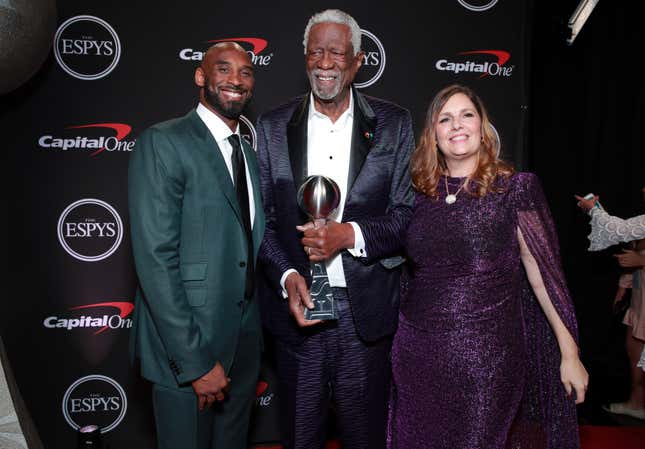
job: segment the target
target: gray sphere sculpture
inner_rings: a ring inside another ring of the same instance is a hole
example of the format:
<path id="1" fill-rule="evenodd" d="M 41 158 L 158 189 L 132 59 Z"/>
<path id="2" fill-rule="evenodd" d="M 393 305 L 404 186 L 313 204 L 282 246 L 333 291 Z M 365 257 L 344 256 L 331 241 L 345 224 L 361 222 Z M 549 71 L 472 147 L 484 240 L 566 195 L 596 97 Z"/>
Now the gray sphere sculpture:
<path id="1" fill-rule="evenodd" d="M 297 195 L 297 201 L 301 209 L 310 217 L 315 220 L 325 219 L 330 215 L 338 208 L 340 200 L 340 191 L 338 186 L 333 179 L 320 175 L 312 175 L 307 178 L 299 189 Z"/>
<path id="2" fill-rule="evenodd" d="M 56 26 L 56 0 L 0 0 L 0 95 L 13 91 L 33 76 L 42 65 L 50 51 Z"/>

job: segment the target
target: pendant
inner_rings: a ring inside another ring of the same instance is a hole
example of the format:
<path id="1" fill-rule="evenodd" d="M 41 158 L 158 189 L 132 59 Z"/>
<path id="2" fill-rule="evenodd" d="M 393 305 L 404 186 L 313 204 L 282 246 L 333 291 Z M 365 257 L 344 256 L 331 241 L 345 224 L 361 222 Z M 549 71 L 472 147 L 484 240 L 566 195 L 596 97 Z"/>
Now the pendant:
<path id="1" fill-rule="evenodd" d="M 456 195 L 452 194 L 448 194 L 445 199 L 445 201 L 447 204 L 451 204 L 455 203 L 456 199 Z"/>

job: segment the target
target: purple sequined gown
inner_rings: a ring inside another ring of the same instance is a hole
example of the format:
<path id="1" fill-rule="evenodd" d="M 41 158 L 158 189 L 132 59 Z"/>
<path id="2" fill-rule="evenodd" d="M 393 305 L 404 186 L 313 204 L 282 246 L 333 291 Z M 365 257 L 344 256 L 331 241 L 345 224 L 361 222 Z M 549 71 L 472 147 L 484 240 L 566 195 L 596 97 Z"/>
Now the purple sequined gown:
<path id="1" fill-rule="evenodd" d="M 575 317 L 560 265 L 556 233 L 537 177 L 528 173 L 519 173 L 497 183 L 505 190 L 477 199 L 461 191 L 454 205 L 445 204 L 444 178 L 440 181 L 438 201 L 417 192 L 413 216 L 405 243 L 412 267 L 402 299 L 399 326 L 392 348 L 393 382 L 388 437 L 388 449 L 475 449 L 532 448 L 566 449 L 579 447 L 574 401 L 567 398 L 559 379 L 560 354 L 555 337 L 529 288 L 520 258 L 517 231 L 518 227 L 537 262 L 551 300 L 568 330 L 577 338 Z M 449 192 L 454 193 L 465 179 L 448 177 Z"/>

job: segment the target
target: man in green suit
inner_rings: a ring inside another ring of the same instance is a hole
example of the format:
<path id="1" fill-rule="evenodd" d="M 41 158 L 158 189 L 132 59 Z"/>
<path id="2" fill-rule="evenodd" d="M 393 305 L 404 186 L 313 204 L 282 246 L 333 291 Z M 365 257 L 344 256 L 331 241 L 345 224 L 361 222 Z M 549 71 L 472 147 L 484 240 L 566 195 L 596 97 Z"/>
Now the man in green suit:
<path id="1" fill-rule="evenodd" d="M 159 449 L 246 449 L 249 421 L 260 364 L 262 337 L 258 306 L 254 293 L 256 257 L 265 227 L 255 153 L 239 134 L 238 118 L 251 97 L 254 84 L 253 66 L 246 52 L 237 43 L 228 42 L 211 46 L 193 77 L 200 93 L 198 107 L 183 117 L 154 125 L 140 135 L 129 165 L 129 207 L 134 258 L 140 286 L 136 296 L 130 352 L 140 361 L 142 376 L 153 383 L 153 405 Z"/>

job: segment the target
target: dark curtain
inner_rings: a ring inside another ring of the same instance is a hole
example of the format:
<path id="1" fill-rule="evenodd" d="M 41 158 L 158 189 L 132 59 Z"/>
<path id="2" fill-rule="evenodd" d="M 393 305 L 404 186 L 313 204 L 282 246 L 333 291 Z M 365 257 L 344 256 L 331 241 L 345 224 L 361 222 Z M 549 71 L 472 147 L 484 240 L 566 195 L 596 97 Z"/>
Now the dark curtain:
<path id="1" fill-rule="evenodd" d="M 528 140 L 528 169 L 537 173 L 542 180 L 558 230 L 565 270 L 578 312 L 583 359 L 592 377 L 588 401 L 580 410 L 581 420 L 593 423 L 612 418 L 598 412 L 601 403 L 625 399 L 629 387 L 627 359 L 623 347 L 624 327 L 621 323 L 622 315 L 611 310 L 619 269 L 612 255 L 620 251 L 620 246 L 593 253 L 587 251 L 588 217 L 575 206 L 574 193 L 583 195 L 590 192 L 600 195 L 601 204 L 612 214 L 625 218 L 645 213 L 641 189 L 645 184 L 643 133 L 643 71 L 636 67 L 643 55 L 642 16 L 642 2 L 624 2 L 600 1 L 572 45 L 566 43 L 566 22 L 579 2 L 566 0 L 558 3 L 533 1 L 532 50 L 530 120 Z"/>

